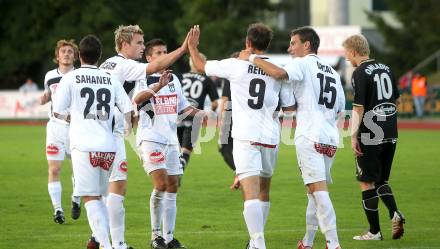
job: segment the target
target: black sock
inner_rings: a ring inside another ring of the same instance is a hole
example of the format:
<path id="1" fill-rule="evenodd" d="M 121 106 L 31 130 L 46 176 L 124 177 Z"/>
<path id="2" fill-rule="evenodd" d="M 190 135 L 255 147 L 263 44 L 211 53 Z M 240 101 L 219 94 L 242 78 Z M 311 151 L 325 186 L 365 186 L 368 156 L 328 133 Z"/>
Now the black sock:
<path id="1" fill-rule="evenodd" d="M 378 207 L 379 199 L 377 193 L 375 189 L 371 189 L 362 192 L 362 201 L 364 210 L 367 217 L 367 219 L 370 225 L 370 232 L 374 234 L 376 234 L 380 231 L 379 216 Z"/>
<path id="2" fill-rule="evenodd" d="M 397 205 L 391 189 L 389 185 L 385 182 L 386 183 L 377 184 L 376 191 L 378 195 L 384 203 L 388 209 L 389 211 L 390 220 L 394 215 L 394 212 L 398 210 L 397 207 Z"/>
<path id="3" fill-rule="evenodd" d="M 190 157 L 190 153 L 184 152 L 182 152 L 180 156 L 181 160 L 181 163 L 183 158 L 183 164 L 184 162 L 183 167 L 185 168 L 189 161 Z"/>

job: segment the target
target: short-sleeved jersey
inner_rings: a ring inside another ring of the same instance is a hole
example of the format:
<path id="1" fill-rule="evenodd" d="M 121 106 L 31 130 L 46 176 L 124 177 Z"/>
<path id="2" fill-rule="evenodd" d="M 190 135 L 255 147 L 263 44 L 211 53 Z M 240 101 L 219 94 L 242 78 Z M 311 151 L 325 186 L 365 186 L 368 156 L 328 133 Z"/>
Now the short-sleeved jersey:
<path id="1" fill-rule="evenodd" d="M 354 97 L 353 106 L 364 106 L 364 118 L 359 129 L 359 137 L 363 132 L 369 138 L 377 142 L 381 142 L 397 138 L 398 134 L 397 129 L 397 112 L 396 101 L 400 96 L 393 73 L 387 65 L 377 62 L 373 58 L 362 62 L 355 70 L 352 75 L 352 83 L 354 91 Z M 370 119 L 371 123 L 365 122 Z"/>
<path id="2" fill-rule="evenodd" d="M 133 96 L 134 89 L 136 80 L 140 80 L 145 79 L 147 63 L 141 63 L 134 60 L 125 58 L 121 53 L 108 59 L 100 65 L 100 69 L 108 73 L 114 77 L 123 84 L 124 89 L 130 98 Z M 116 111 L 115 118 L 115 122 L 114 133 L 123 134 L 123 116 L 120 112 Z"/>
<path id="3" fill-rule="evenodd" d="M 60 72 L 58 68 L 51 70 L 46 73 L 44 81 L 44 89 L 45 91 L 50 93 L 51 99 L 51 107 L 48 113 L 48 115 L 50 119 L 54 118 L 53 115 L 53 102 L 55 98 L 56 92 L 57 87 L 62 78 L 64 74 Z M 72 72 L 75 68 L 73 66 L 71 70 Z"/>
<path id="4" fill-rule="evenodd" d="M 209 96 L 210 100 L 213 101 L 219 99 L 217 91 L 213 81 L 205 75 L 191 72 L 182 74 L 179 78 L 181 82 L 183 91 L 187 99 L 193 107 L 203 110 L 206 96 Z"/>
<path id="5" fill-rule="evenodd" d="M 304 136 L 314 142 L 337 146 L 339 143 L 339 132 L 337 126 L 338 113 L 344 111 L 345 107 L 345 97 L 339 74 L 331 67 L 314 54 L 310 54 L 303 57 L 294 59 L 288 64 L 284 68 L 293 84 L 293 90 L 297 105 L 296 121 L 297 125 L 295 133 L 295 144 L 299 136 Z"/>
<path id="6" fill-rule="evenodd" d="M 235 58 L 230 58 L 219 61 L 208 61 L 205 66 L 205 71 L 208 76 L 215 76 L 228 79 L 230 82 L 231 92 L 233 125 L 232 130 L 232 137 L 235 139 L 244 140 L 266 144 L 275 145 L 279 143 L 280 137 L 280 126 L 278 118 L 274 113 L 278 104 L 282 83 L 269 76 L 262 70 L 248 61 L 239 60 Z M 282 107 L 295 105 L 293 94 L 286 94 L 287 98 L 282 100 Z"/>
<path id="7" fill-rule="evenodd" d="M 115 108 L 116 107 L 123 113 L 127 113 L 133 110 L 132 105 L 120 82 L 95 66 L 84 65 L 81 67 L 63 76 L 58 87 L 53 112 L 61 114 L 66 114 L 66 110 L 70 108 L 71 121 L 70 130 L 70 148 L 82 151 L 116 152 L 116 147 L 114 137 L 112 133 L 112 124 Z"/>
<path id="8" fill-rule="evenodd" d="M 142 141 L 148 141 L 166 144 L 179 144 L 177 136 L 177 122 L 178 114 L 184 109 L 191 105 L 185 98 L 179 79 L 173 74 L 171 79 L 167 86 L 164 87 L 160 90 L 151 98 L 138 106 L 139 116 L 137 135 L 137 144 L 140 145 Z M 148 76 L 142 80 L 137 81 L 136 84 L 134 96 L 135 96 L 141 92 L 149 89 L 160 80 L 160 74 L 154 74 Z"/>

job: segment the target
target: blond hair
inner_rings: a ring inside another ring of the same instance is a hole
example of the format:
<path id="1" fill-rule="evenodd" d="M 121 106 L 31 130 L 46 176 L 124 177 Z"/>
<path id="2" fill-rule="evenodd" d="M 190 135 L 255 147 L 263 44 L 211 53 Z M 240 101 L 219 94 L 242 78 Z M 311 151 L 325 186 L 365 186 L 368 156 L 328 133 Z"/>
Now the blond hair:
<path id="1" fill-rule="evenodd" d="M 125 26 L 121 25 L 114 31 L 115 37 L 115 51 L 119 53 L 122 48 L 122 43 L 124 42 L 129 43 L 133 40 L 133 35 L 136 34 L 142 35 L 144 34 L 141 28 L 137 25 L 131 25 Z"/>
<path id="2" fill-rule="evenodd" d="M 76 43 L 75 44 L 74 39 L 67 40 L 63 39 L 59 40 L 58 40 L 54 51 L 55 59 L 54 57 L 53 62 L 58 64 L 58 60 L 57 60 L 59 53 L 59 49 L 64 46 L 69 46 L 73 48 L 74 52 L 74 60 L 77 60 L 78 58 L 78 47 Z"/>
<path id="3" fill-rule="evenodd" d="M 193 61 L 191 57 L 189 57 L 189 61 L 190 69 L 191 72 L 198 72 L 198 71 L 195 67 Z M 204 54 L 200 53 L 199 53 L 202 58 L 203 58 L 206 62 L 207 58 Z"/>
<path id="4" fill-rule="evenodd" d="M 360 35 L 353 35 L 347 38 L 342 44 L 344 48 L 355 51 L 356 52 L 361 56 L 369 56 L 370 52 L 369 45 L 367 40 L 364 36 L 359 34 Z"/>

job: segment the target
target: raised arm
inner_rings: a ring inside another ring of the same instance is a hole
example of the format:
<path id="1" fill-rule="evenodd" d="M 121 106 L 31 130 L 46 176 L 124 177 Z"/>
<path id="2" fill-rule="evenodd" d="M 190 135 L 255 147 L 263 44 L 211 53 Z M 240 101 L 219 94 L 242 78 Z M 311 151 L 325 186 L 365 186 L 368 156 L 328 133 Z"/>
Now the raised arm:
<path id="1" fill-rule="evenodd" d="M 200 54 L 198 50 L 199 39 L 200 35 L 200 30 L 198 25 L 195 25 L 193 29 L 190 32 L 188 42 L 188 47 L 194 66 L 196 70 L 202 73 L 205 73 L 205 66 L 206 62 L 205 60 Z"/>
<path id="2" fill-rule="evenodd" d="M 165 55 L 160 57 L 153 61 L 149 63 L 146 69 L 146 73 L 149 75 L 160 71 L 169 67 L 182 56 L 188 51 L 188 39 L 192 29 L 187 33 L 187 35 L 184 41 L 180 47 L 173 51 Z"/>

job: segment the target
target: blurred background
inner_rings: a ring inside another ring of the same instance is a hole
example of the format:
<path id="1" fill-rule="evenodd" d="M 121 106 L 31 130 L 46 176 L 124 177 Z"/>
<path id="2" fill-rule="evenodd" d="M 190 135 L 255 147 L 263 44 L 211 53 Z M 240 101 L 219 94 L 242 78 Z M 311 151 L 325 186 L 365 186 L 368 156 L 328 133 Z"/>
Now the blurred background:
<path id="1" fill-rule="evenodd" d="M 116 53 L 114 49 L 114 31 L 118 25 L 139 24 L 145 33 L 144 39 L 160 38 L 167 42 L 169 51 L 179 47 L 189 28 L 195 24 L 200 24 L 202 33 L 199 50 L 207 55 L 208 59 L 222 59 L 243 48 L 246 30 L 249 24 L 259 21 L 268 24 L 276 33 L 268 53 L 281 64 L 287 63 L 290 59 L 286 51 L 290 40 L 289 31 L 297 27 L 310 26 L 316 29 L 322 39 L 318 54 L 338 70 L 344 79 L 347 93 L 347 109 L 351 109 L 351 88 L 350 79 L 353 68 L 345 60 L 341 43 L 347 36 L 357 33 L 364 34 L 370 43 L 372 51 L 371 57 L 390 65 L 399 83 L 403 104 L 398 108 L 402 117 L 414 117 L 414 111 L 412 96 L 413 82 L 423 83 L 426 87 L 426 92 L 423 117 L 436 117 L 440 112 L 440 17 L 440 4 L 434 0 L 277 0 L 188 0 L 95 0 L 91 1 L 79 0 L 35 0 L 31 1 L 17 0 L 0 0 L 0 118 L 20 118 L 45 117 L 48 106 L 40 107 L 34 98 L 22 96 L 35 94 L 17 90 L 27 82 L 35 82 L 38 89 L 42 90 L 45 72 L 56 67 L 52 60 L 54 56 L 54 48 L 58 39 L 74 39 L 77 43 L 86 34 L 93 33 L 101 39 L 104 47 L 102 61 Z M 186 58 L 178 61 L 172 68 L 178 74 L 189 70 Z M 423 78 L 416 78 L 417 73 Z"/>

